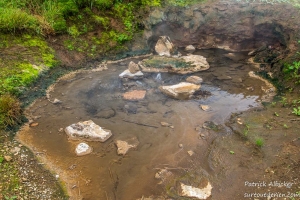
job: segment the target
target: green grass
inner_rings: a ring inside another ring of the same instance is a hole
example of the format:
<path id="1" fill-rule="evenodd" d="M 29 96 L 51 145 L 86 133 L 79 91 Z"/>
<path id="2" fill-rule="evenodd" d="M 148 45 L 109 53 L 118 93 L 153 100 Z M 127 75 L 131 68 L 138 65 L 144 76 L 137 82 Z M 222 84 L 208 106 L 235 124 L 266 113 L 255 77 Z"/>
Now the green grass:
<path id="1" fill-rule="evenodd" d="M 264 144 L 264 140 L 261 138 L 257 138 L 255 141 L 256 146 L 258 147 L 262 147 Z"/>
<path id="2" fill-rule="evenodd" d="M 7 94 L 20 95 L 24 89 L 32 83 L 34 82 L 41 72 L 57 65 L 58 63 L 54 56 L 54 52 L 42 38 L 37 36 L 24 35 L 21 37 L 15 37 L 11 35 L 7 34 L 2 34 L 0 37 L 0 51 L 4 52 L 0 57 L 0 65 L 1 69 L 0 80 L 0 95 Z"/>
<path id="3" fill-rule="evenodd" d="M 179 69 L 182 68 L 187 68 L 192 67 L 189 64 L 182 59 L 174 58 L 162 57 L 158 57 L 156 56 L 150 59 L 144 60 L 145 66 L 148 67 L 159 68 L 163 68 L 170 67 Z"/>
<path id="4" fill-rule="evenodd" d="M 193 4 L 201 2 L 203 2 L 206 0 L 166 0 L 166 2 L 165 0 L 166 4 L 174 6 L 185 7 L 190 5 Z"/>

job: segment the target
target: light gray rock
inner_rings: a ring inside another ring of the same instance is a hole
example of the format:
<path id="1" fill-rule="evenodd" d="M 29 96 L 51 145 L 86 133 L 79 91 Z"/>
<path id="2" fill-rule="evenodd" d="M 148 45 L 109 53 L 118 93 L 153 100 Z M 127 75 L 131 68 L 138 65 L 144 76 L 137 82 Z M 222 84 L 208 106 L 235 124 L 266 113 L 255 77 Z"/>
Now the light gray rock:
<path id="1" fill-rule="evenodd" d="M 187 77 L 186 81 L 190 83 L 196 84 L 199 85 L 203 82 L 203 79 L 201 77 L 197 76 L 191 76 Z"/>
<path id="2" fill-rule="evenodd" d="M 203 188 L 198 188 L 183 184 L 184 183 L 180 183 L 181 189 L 181 193 L 180 195 L 182 196 L 194 198 L 201 199 L 206 199 L 211 196 L 211 192 L 212 188 L 211 184 L 208 182 L 207 186 Z"/>
<path id="3" fill-rule="evenodd" d="M 170 38 L 167 36 L 160 36 L 159 40 L 157 42 L 155 47 L 155 51 L 161 56 L 166 56 L 170 57 L 172 53 L 173 53 L 175 49 L 173 43 L 172 43 Z"/>
<path id="4" fill-rule="evenodd" d="M 194 68 L 193 72 L 197 71 L 201 71 L 206 70 L 210 67 L 205 57 L 204 57 L 200 55 L 194 55 L 190 54 L 190 55 L 180 57 L 186 61 L 184 62 L 191 63 L 192 66 L 194 66 Z"/>
<path id="5" fill-rule="evenodd" d="M 196 50 L 194 46 L 193 45 L 189 45 L 185 47 L 185 51 L 187 52 L 192 53 Z"/>
<path id="6" fill-rule="evenodd" d="M 115 144 L 117 147 L 117 154 L 120 155 L 124 155 L 130 150 L 128 149 L 134 148 L 134 149 L 138 146 L 139 142 L 137 138 L 135 137 L 133 137 L 128 139 L 123 141 L 124 140 L 117 140 L 116 139 Z"/>
<path id="7" fill-rule="evenodd" d="M 194 84 L 185 82 L 181 82 L 181 83 L 175 85 L 167 86 L 160 86 L 159 89 L 165 94 L 171 97 L 178 99 L 189 99 L 195 92 L 199 90 L 201 86 L 199 85 Z"/>
<path id="8" fill-rule="evenodd" d="M 138 64 L 137 64 L 132 61 L 131 61 L 128 66 L 128 69 L 130 73 L 135 74 L 140 71 Z"/>
<path id="9" fill-rule="evenodd" d="M 120 78 L 125 78 L 134 79 L 138 79 L 143 78 L 143 74 L 144 75 L 141 71 L 139 71 L 135 73 L 131 73 L 129 69 L 126 70 L 119 75 Z"/>
<path id="10" fill-rule="evenodd" d="M 79 144 L 78 144 L 75 150 L 75 152 L 77 156 L 81 156 L 89 154 L 92 152 L 92 148 L 87 144 L 85 143 L 81 143 Z"/>
<path id="11" fill-rule="evenodd" d="M 93 120 L 89 120 L 87 121 L 79 122 L 75 124 L 73 124 L 65 128 L 65 131 L 66 133 L 69 137 L 69 139 L 76 140 L 93 141 L 97 141 L 104 142 L 109 138 L 113 135 L 112 134 L 110 130 L 107 130 L 103 129 L 92 121 Z"/>

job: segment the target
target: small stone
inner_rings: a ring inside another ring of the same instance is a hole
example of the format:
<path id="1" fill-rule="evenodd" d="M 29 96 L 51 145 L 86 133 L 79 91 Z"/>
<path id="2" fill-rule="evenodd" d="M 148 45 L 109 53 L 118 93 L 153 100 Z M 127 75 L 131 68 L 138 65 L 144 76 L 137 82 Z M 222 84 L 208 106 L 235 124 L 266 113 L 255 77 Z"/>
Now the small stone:
<path id="1" fill-rule="evenodd" d="M 28 125 L 31 127 L 35 127 L 39 125 L 39 123 L 35 122 L 33 122 Z"/>
<path id="2" fill-rule="evenodd" d="M 190 83 L 191 83 L 199 85 L 203 82 L 203 79 L 201 77 L 195 76 L 191 76 L 187 77 L 186 81 Z"/>
<path id="3" fill-rule="evenodd" d="M 58 104 L 62 103 L 62 101 L 58 99 L 55 98 L 53 102 L 53 104 Z"/>
<path id="4" fill-rule="evenodd" d="M 4 156 L 5 161 L 9 162 L 13 159 L 12 158 L 11 156 Z"/>
<path id="5" fill-rule="evenodd" d="M 207 111 L 211 108 L 207 105 L 200 105 L 200 106 L 203 111 Z"/>
<path id="6" fill-rule="evenodd" d="M 140 71 L 138 64 L 137 64 L 132 61 L 131 61 L 128 66 L 128 71 L 129 69 L 130 73 L 134 74 L 138 72 L 139 71 Z"/>
<path id="7" fill-rule="evenodd" d="M 55 178 L 58 179 L 59 177 L 59 175 L 55 175 Z"/>
<path id="8" fill-rule="evenodd" d="M 125 78 L 134 79 L 138 79 L 143 78 L 143 74 L 144 75 L 141 71 L 139 71 L 135 73 L 131 73 L 128 68 L 127 70 L 126 70 L 119 75 L 120 78 Z"/>
<path id="9" fill-rule="evenodd" d="M 191 53 L 195 51 L 196 50 L 194 46 L 193 45 L 189 45 L 185 47 L 185 51 Z"/>
<path id="10" fill-rule="evenodd" d="M 11 150 L 11 154 L 12 153 L 16 155 L 20 152 L 21 149 L 19 147 L 15 147 Z"/>
<path id="11" fill-rule="evenodd" d="M 243 124 L 242 120 L 239 118 L 237 118 L 237 123 L 241 125 Z"/>
<path id="12" fill-rule="evenodd" d="M 81 143 L 79 144 L 78 144 L 75 150 L 75 152 L 77 156 L 81 156 L 89 154 L 92 152 L 92 148 L 87 144 L 85 143 Z"/>
<path id="13" fill-rule="evenodd" d="M 127 141 L 117 140 L 115 142 L 116 147 L 117 145 L 117 151 L 118 155 L 124 155 L 130 150 L 128 149 L 135 148 L 138 146 L 139 142 L 137 138 L 138 137 L 133 137 L 126 140 Z"/>
<path id="14" fill-rule="evenodd" d="M 178 144 L 179 148 L 183 148 L 183 144 L 179 144 L 179 146 Z"/>
<path id="15" fill-rule="evenodd" d="M 59 132 L 63 132 L 63 128 L 61 128 L 60 127 Z"/>
<path id="16" fill-rule="evenodd" d="M 165 127 L 168 127 L 172 125 L 166 122 L 161 122 L 161 125 Z"/>
<path id="17" fill-rule="evenodd" d="M 187 151 L 187 153 L 190 155 L 188 156 L 192 156 L 194 153 L 194 152 L 190 150 L 191 151 Z"/>

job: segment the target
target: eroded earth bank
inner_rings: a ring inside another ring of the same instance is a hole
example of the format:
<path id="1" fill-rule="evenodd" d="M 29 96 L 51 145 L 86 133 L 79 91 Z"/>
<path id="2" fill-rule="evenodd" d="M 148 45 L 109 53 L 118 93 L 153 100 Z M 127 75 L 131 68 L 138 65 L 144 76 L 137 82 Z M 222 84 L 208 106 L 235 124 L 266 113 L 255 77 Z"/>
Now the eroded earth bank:
<path id="1" fill-rule="evenodd" d="M 299 36 L 299 11 L 291 6 L 284 4 L 257 4 L 222 2 L 208 2 L 185 8 L 154 9 L 145 21 L 145 36 L 131 46 L 132 51 L 145 48 L 151 48 L 154 54 L 100 63 L 93 62 L 95 68 L 71 73 L 64 76 L 48 89 L 48 96 L 36 100 L 26 111 L 29 123 L 23 126 L 17 137 L 20 142 L 27 146 L 64 182 L 71 199 L 193 199 L 252 199 L 260 196 L 246 196 L 248 195 L 279 194 L 297 197 L 300 191 L 299 178 L 300 159 L 299 154 L 299 120 L 287 105 L 271 103 L 277 91 L 271 83 L 255 74 L 259 72 L 270 78 L 279 77 L 284 60 L 295 57 L 298 47 L 297 40 Z M 73 140 L 66 128 L 71 125 L 77 132 L 85 129 L 83 125 L 72 125 L 81 122 L 89 124 L 88 119 L 111 133 L 101 142 L 85 137 Z M 86 155 L 75 155 L 82 153 L 78 146 L 82 141 L 89 146 L 86 150 Z M 290 98 L 299 98 L 299 89 L 290 94 Z M 184 82 L 183 88 L 176 90 L 174 85 Z M 199 70 L 187 71 L 187 65 Z M 174 86 L 166 92 L 164 86 Z M 194 61 L 199 61 L 200 68 L 195 66 Z M 192 60 L 185 60 L 184 56 L 191 56 Z M 279 195 L 268 199 L 282 199 Z"/>

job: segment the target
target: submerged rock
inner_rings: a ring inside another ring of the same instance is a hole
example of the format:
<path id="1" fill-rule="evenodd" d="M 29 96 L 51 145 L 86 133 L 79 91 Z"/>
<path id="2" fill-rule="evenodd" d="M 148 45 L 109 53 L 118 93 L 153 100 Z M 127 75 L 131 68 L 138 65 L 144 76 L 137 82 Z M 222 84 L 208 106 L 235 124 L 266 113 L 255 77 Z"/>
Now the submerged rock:
<path id="1" fill-rule="evenodd" d="M 161 122 L 161 125 L 164 127 L 171 127 L 172 125 L 172 124 L 165 122 Z"/>
<path id="2" fill-rule="evenodd" d="M 139 142 L 137 138 L 135 137 L 133 137 L 125 141 L 121 140 L 117 140 L 116 139 L 115 144 L 117 147 L 117 151 L 118 155 L 124 155 L 130 150 L 128 149 L 135 148 L 138 146 Z"/>
<path id="3" fill-rule="evenodd" d="M 137 79 L 143 78 L 143 74 L 144 75 L 141 71 L 139 71 L 135 73 L 131 73 L 129 69 L 128 69 L 124 71 L 118 76 L 121 78 Z"/>
<path id="4" fill-rule="evenodd" d="M 200 106 L 203 111 L 207 111 L 211 108 L 207 105 L 200 105 Z"/>
<path id="5" fill-rule="evenodd" d="M 170 57 L 172 53 L 173 53 L 175 49 L 173 43 L 172 43 L 170 38 L 167 36 L 160 36 L 160 37 L 155 46 L 155 51 L 161 56 L 166 56 Z"/>
<path id="6" fill-rule="evenodd" d="M 206 60 L 206 58 L 200 55 L 189 55 L 185 56 L 182 56 L 177 58 L 175 57 L 166 57 L 154 56 L 148 59 L 145 59 L 139 62 L 139 65 L 144 72 L 171 72 L 175 73 L 184 74 L 192 73 L 209 69 L 210 66 Z"/>
<path id="7" fill-rule="evenodd" d="M 123 94 L 123 98 L 126 100 L 133 100 L 131 101 L 141 100 L 145 98 L 146 92 L 145 90 L 132 90 L 134 91 L 127 92 Z"/>
<path id="8" fill-rule="evenodd" d="M 192 53 L 193 52 L 196 50 L 194 46 L 193 45 L 189 45 L 185 47 L 185 51 L 188 52 Z"/>
<path id="9" fill-rule="evenodd" d="M 201 77 L 197 76 L 189 76 L 186 80 L 187 82 L 199 85 L 203 82 L 203 79 Z"/>
<path id="10" fill-rule="evenodd" d="M 128 71 L 129 69 L 130 73 L 134 74 L 140 71 L 138 64 L 137 64 L 132 61 L 131 61 L 128 66 Z"/>
<path id="11" fill-rule="evenodd" d="M 211 196 L 211 192 L 212 188 L 211 184 L 208 182 L 206 187 L 199 189 L 201 188 L 198 188 L 183 184 L 184 183 L 180 183 L 181 188 L 181 192 L 180 195 L 182 196 L 195 198 L 202 199 L 206 199 Z"/>
<path id="12" fill-rule="evenodd" d="M 66 133 L 69 137 L 69 139 L 76 140 L 95 141 L 105 142 L 108 138 L 112 136 L 112 134 L 110 130 L 107 130 L 103 129 L 92 121 L 93 120 L 89 120 L 87 121 L 79 122 L 75 124 L 73 124 L 65 128 L 65 131 Z"/>
<path id="13" fill-rule="evenodd" d="M 81 156 L 89 154 L 92 152 L 92 148 L 87 144 L 85 143 L 81 143 L 79 144 L 78 144 L 75 150 L 75 152 L 77 156 Z"/>
<path id="14" fill-rule="evenodd" d="M 178 99 L 189 99 L 196 91 L 200 89 L 201 86 L 190 83 L 185 82 L 181 82 L 181 83 L 175 85 L 167 86 L 160 86 L 159 89 L 165 94 L 171 97 Z"/>

